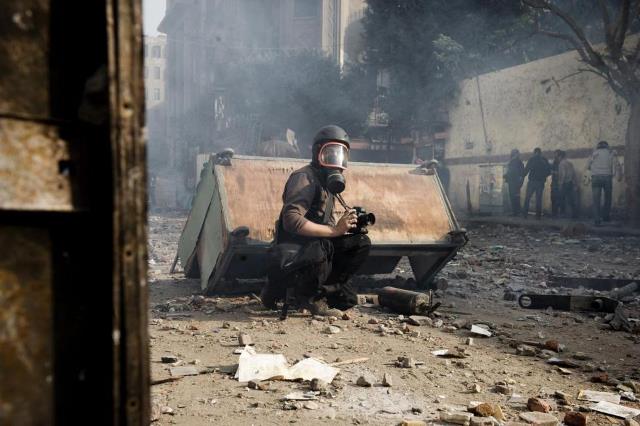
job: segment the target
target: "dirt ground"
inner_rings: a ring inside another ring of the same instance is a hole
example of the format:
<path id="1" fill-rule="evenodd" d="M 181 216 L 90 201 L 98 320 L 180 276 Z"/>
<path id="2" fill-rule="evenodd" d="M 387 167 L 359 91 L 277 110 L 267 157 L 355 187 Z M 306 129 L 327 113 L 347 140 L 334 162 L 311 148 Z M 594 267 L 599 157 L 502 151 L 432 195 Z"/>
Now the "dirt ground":
<path id="1" fill-rule="evenodd" d="M 564 236 L 557 232 L 491 225 L 469 228 L 470 242 L 439 275 L 448 281 L 448 289 L 435 295 L 442 304 L 429 325 L 412 326 L 400 315 L 377 308 L 352 308 L 347 319 L 337 319 L 332 323 L 341 330 L 334 335 L 325 332 L 330 322 L 297 313 L 282 323 L 275 312 L 265 311 L 253 297 L 201 297 L 199 281 L 168 273 L 185 218 L 180 214 L 150 216 L 149 303 L 152 380 L 168 379 L 170 364 L 161 363 L 162 356 L 176 356 L 179 365 L 192 366 L 207 372 L 152 386 L 154 424 L 200 425 L 205 424 L 262 425 L 294 423 L 306 425 L 341 424 L 394 425 L 406 420 L 419 420 L 438 425 L 441 412 L 464 412 L 472 401 L 499 403 L 507 422 L 518 422 L 529 397 L 541 397 L 551 405 L 553 415 L 561 422 L 565 411 L 585 410 L 589 424 L 625 424 L 621 419 L 587 411 L 592 402 L 577 400 L 579 391 L 585 389 L 617 393 L 631 390 L 640 396 L 640 336 L 624 331 L 612 331 L 604 314 L 522 309 L 512 297 L 521 293 L 593 294 L 593 290 L 553 288 L 547 285 L 548 274 L 590 277 L 640 278 L 640 239 L 636 237 Z M 339 378 L 312 402 L 282 402 L 284 395 L 296 390 L 309 391 L 308 383 L 270 381 L 268 390 L 252 390 L 228 373 L 238 362 L 238 332 L 249 333 L 258 353 L 284 354 L 290 363 L 311 356 L 327 362 L 366 357 L 367 361 L 340 367 Z M 542 344 L 552 338 L 567 347 L 561 354 L 538 349 L 530 356 L 518 354 L 514 342 L 531 341 Z M 640 318 L 640 293 L 624 299 L 628 318 Z M 402 260 L 392 277 L 374 277 L 400 283 L 411 276 L 408 262 Z M 464 348 L 465 358 L 443 358 L 432 355 L 432 350 Z M 493 337 L 472 336 L 466 326 L 482 323 L 490 328 Z M 412 368 L 398 368 L 393 362 L 402 356 L 412 358 L 420 364 Z M 546 362 L 552 356 L 575 363 L 574 367 L 562 369 Z M 374 377 L 373 387 L 356 386 L 356 380 L 362 375 Z M 380 385 L 385 372 L 393 379 L 391 388 Z M 608 375 L 608 383 L 592 383 L 592 377 Z M 640 409 L 640 403 L 623 399 L 620 404 Z M 565 401 L 555 393 L 559 391 L 567 395 Z M 467 337 L 473 337 L 473 345 L 467 345 Z M 362 284 L 371 279 L 357 279 Z"/>

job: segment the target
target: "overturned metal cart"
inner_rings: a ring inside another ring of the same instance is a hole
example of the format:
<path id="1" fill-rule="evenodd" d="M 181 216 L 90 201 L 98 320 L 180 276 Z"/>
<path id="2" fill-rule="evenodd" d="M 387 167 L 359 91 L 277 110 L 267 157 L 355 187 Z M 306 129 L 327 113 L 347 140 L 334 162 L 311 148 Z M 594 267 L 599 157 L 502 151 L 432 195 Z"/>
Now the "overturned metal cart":
<path id="1" fill-rule="evenodd" d="M 220 291 L 224 282 L 242 286 L 242 279 L 265 279 L 267 268 L 267 251 L 274 237 L 274 225 L 282 206 L 281 195 L 289 174 L 306 164 L 308 160 L 239 156 L 221 161 L 219 157 L 212 155 L 203 167 L 190 214 L 181 236 L 177 255 L 187 277 L 200 278 L 202 289 L 209 293 Z M 418 287 L 429 288 L 436 274 L 467 241 L 465 231 L 460 228 L 436 173 L 410 165 L 359 163 L 350 163 L 346 172 L 347 188 L 342 196 L 352 205 L 362 206 L 376 214 L 376 224 L 369 229 L 372 246 L 369 258 L 358 273 L 364 275 L 392 273 L 402 256 L 408 256 Z M 237 293 L 242 288 L 232 288 Z M 231 290 L 225 284 L 225 291 Z"/>

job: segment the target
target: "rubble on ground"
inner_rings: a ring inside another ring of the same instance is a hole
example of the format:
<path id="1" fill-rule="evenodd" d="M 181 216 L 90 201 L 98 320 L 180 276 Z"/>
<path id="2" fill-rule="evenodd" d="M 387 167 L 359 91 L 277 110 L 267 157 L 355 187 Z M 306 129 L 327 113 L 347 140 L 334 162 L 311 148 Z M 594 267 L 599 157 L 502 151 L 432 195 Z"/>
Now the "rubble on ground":
<path id="1" fill-rule="evenodd" d="M 629 237 L 592 237 L 587 234 L 570 236 L 503 226 L 480 227 L 469 230 L 471 242 L 440 274 L 448 282 L 435 291 L 434 300 L 443 304 L 430 315 L 404 315 L 371 303 L 348 311 L 336 319 L 293 313 L 282 323 L 275 312 L 265 311 L 253 296 L 207 296 L 200 292 L 199 281 L 168 274 L 180 228 L 176 218 L 157 216 L 150 221 L 150 240 L 153 250 L 150 278 L 150 340 L 152 355 L 152 410 L 154 421 L 198 424 L 236 418 L 240 424 L 267 417 L 277 423 L 322 424 L 435 424 L 491 425 L 526 424 L 578 426 L 626 421 L 615 414 L 633 414 L 640 406 L 634 399 L 640 392 L 640 336 L 622 326 L 615 330 L 615 314 L 521 309 L 516 300 L 523 293 L 613 296 L 610 291 L 549 286 L 550 275 L 640 279 L 640 239 Z M 242 354 L 253 353 L 277 361 L 280 371 L 242 381 L 234 380 Z M 300 377 L 283 381 L 288 370 L 306 360 L 315 367 L 339 369 L 333 377 Z M 625 320 L 633 325 L 640 316 L 640 294 L 634 291 L 620 296 Z M 408 262 L 401 261 L 394 276 L 375 277 L 387 281 L 371 287 L 412 285 Z M 183 372 L 198 373 L 173 378 Z M 366 284 L 366 278 L 358 277 L 357 282 Z"/>

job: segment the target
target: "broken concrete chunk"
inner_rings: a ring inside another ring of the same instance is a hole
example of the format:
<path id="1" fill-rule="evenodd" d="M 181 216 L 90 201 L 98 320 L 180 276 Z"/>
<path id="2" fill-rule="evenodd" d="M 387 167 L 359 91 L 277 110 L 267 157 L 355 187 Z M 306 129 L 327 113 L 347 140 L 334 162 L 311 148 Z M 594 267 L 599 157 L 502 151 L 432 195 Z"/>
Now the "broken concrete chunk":
<path id="1" fill-rule="evenodd" d="M 471 330 L 470 330 L 472 334 L 478 335 L 486 337 L 490 337 L 493 335 L 490 331 L 483 327 L 475 324 L 471 326 Z"/>
<path id="2" fill-rule="evenodd" d="M 163 406 L 161 409 L 161 413 L 164 414 L 174 415 L 175 413 L 173 409 L 171 407 L 167 406 Z"/>
<path id="3" fill-rule="evenodd" d="M 565 416 L 563 421 L 565 425 L 570 426 L 586 426 L 588 421 L 588 417 L 585 413 L 577 412 L 566 412 Z"/>
<path id="4" fill-rule="evenodd" d="M 474 344 L 474 339 L 471 337 L 467 337 L 465 341 L 465 344 L 469 346 L 473 346 Z"/>
<path id="5" fill-rule="evenodd" d="M 201 373 L 199 371 L 196 367 L 192 366 L 183 366 L 181 367 L 174 367 L 170 368 L 170 373 L 172 377 L 191 376 L 197 375 Z"/>
<path id="6" fill-rule="evenodd" d="M 369 377 L 367 377 L 363 375 L 358 378 L 356 382 L 356 385 L 363 387 L 369 387 L 373 386 L 374 380 L 373 380 Z"/>
<path id="7" fill-rule="evenodd" d="M 238 341 L 240 346 L 250 346 L 254 345 L 254 343 L 250 335 L 245 333 L 239 333 L 238 336 Z"/>
<path id="8" fill-rule="evenodd" d="M 605 401 L 601 401 L 589 407 L 590 409 L 598 412 L 625 419 L 631 419 L 639 415 L 640 415 L 640 409 L 637 409 L 620 405 L 620 404 Z"/>
<path id="9" fill-rule="evenodd" d="M 496 419 L 497 418 L 491 417 L 472 417 L 470 422 L 470 426 L 500 426 L 501 422 Z"/>
<path id="10" fill-rule="evenodd" d="M 415 368 L 416 364 L 416 362 L 413 358 L 407 357 L 401 357 L 403 356 L 399 357 L 396 363 L 397 366 L 403 368 Z"/>
<path id="11" fill-rule="evenodd" d="M 384 373 L 382 381 L 382 385 L 386 387 L 392 387 L 393 383 L 392 382 L 392 376 L 388 373 Z"/>
<path id="12" fill-rule="evenodd" d="M 552 415 L 547 413 L 533 412 L 524 412 L 519 414 L 520 418 L 530 424 L 537 426 L 557 426 L 559 422 L 557 418 Z"/>
<path id="13" fill-rule="evenodd" d="M 471 384 L 473 385 L 469 386 L 469 391 L 473 393 L 481 393 L 482 391 L 482 389 L 480 385 L 476 383 L 477 384 Z"/>
<path id="14" fill-rule="evenodd" d="M 594 402 L 599 402 L 603 401 L 612 403 L 617 404 L 620 402 L 620 395 L 608 392 L 603 392 L 588 390 L 582 390 L 579 392 L 578 399 L 582 400 Z"/>
<path id="15" fill-rule="evenodd" d="M 527 403 L 527 407 L 530 411 L 534 412 L 538 412 L 547 413 L 551 411 L 551 407 L 550 404 L 543 400 L 539 398 L 529 398 L 528 402 Z"/>
<path id="16" fill-rule="evenodd" d="M 519 345 L 516 349 L 516 353 L 517 355 L 526 356 L 535 356 L 537 353 L 537 349 L 531 346 L 527 345 Z"/>
<path id="17" fill-rule="evenodd" d="M 462 425 L 469 424 L 474 415 L 469 413 L 455 412 L 444 411 L 440 413 L 440 420 L 445 422 Z"/>

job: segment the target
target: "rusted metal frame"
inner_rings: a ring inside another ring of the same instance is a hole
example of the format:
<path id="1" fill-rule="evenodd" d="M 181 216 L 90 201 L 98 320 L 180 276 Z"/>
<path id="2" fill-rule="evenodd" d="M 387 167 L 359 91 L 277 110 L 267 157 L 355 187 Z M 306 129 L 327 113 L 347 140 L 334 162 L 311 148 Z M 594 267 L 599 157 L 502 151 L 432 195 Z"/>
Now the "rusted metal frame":
<path id="1" fill-rule="evenodd" d="M 147 325 L 147 288 L 146 284 L 147 266 L 146 195 L 146 155 L 142 129 L 144 121 L 144 96 L 142 62 L 143 54 L 142 49 L 141 0 L 107 0 L 107 25 L 109 48 L 109 88 L 114 192 L 113 196 L 114 260 L 113 290 L 114 294 L 113 323 L 114 355 L 114 424 L 145 425 L 149 423 L 150 414 L 149 401 L 149 359 Z"/>

